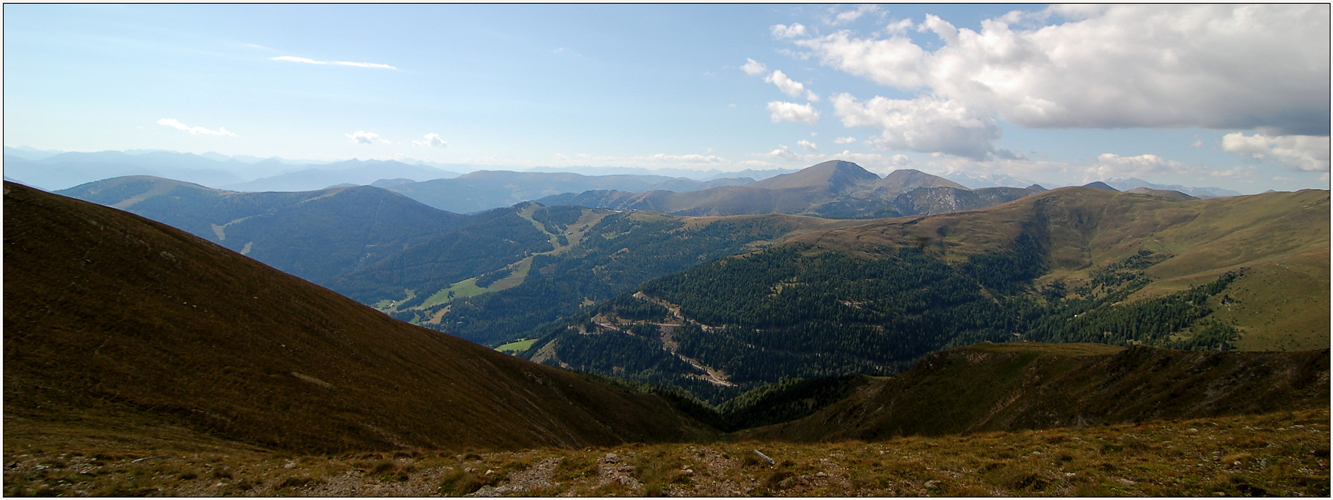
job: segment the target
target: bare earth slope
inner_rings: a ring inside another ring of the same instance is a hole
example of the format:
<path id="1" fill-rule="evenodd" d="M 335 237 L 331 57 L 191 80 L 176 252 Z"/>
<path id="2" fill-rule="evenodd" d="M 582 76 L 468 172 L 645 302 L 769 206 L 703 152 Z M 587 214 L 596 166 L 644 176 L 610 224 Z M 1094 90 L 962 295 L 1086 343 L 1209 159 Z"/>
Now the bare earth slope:
<path id="1" fill-rule="evenodd" d="M 56 431 L 92 436 L 146 436 L 166 429 L 202 440 L 218 438 L 273 449 L 316 451 L 382 449 L 408 446 L 451 449 L 610 445 L 627 441 L 679 440 L 696 435 L 693 424 L 657 398 L 586 381 L 574 374 L 524 361 L 445 335 L 399 322 L 360 304 L 175 229 L 126 213 L 6 182 L 4 190 L 4 432 L 6 446 L 54 440 Z"/>

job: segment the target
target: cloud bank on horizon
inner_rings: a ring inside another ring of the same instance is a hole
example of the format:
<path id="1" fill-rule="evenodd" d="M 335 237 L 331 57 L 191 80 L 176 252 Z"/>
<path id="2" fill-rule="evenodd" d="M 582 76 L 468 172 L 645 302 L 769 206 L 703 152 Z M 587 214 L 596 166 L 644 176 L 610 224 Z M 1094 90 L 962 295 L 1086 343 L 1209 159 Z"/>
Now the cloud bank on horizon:
<path id="1" fill-rule="evenodd" d="M 851 160 L 880 173 L 912 167 L 932 173 L 1017 178 L 1053 185 L 1136 177 L 1164 184 L 1215 185 L 1246 192 L 1328 186 L 1330 165 L 1329 5 L 1142 5 L 971 6 L 912 5 L 668 6 L 131 6 L 125 13 L 86 6 L 12 6 L 6 8 L 6 145 L 72 150 L 151 148 L 261 156 L 402 158 L 506 167 L 615 166 L 727 170 L 796 168 L 831 159 Z M 252 21 L 258 14 L 317 14 L 332 25 L 371 25 L 363 32 L 290 28 L 290 33 Z M 110 132 L 69 133 L 82 123 L 114 123 Z M 174 116 L 228 127 L 207 128 L 160 116 Z M 72 83 L 81 65 L 94 83 Z M 184 27 L 161 39 L 170 20 Z M 205 61 L 189 67 L 186 56 Z"/>

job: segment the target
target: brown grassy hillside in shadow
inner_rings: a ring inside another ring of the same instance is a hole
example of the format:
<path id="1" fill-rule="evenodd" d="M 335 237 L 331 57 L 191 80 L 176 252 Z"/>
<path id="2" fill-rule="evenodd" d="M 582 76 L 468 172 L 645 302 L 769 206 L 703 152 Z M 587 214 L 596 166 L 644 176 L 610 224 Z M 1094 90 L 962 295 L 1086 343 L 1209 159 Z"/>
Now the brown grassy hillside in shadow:
<path id="1" fill-rule="evenodd" d="M 4 186 L 4 415 L 6 446 L 26 436 L 41 436 L 43 425 L 132 434 L 129 429 L 175 429 L 181 436 L 195 433 L 201 442 L 219 438 L 271 449 L 318 451 L 385 449 L 406 446 L 453 449 L 472 447 L 508 449 L 542 446 L 581 447 L 625 442 L 690 439 L 704 432 L 658 398 L 589 382 L 571 373 L 530 363 L 442 334 L 396 321 L 367 307 L 172 228 L 126 213 L 8 183 Z"/>
<path id="2" fill-rule="evenodd" d="M 803 419 L 738 433 L 743 438 L 809 441 L 852 439 L 877 440 L 906 435 L 933 435 L 1130 423 L 1156 420 L 1213 417 L 1306 409 L 1326 409 L 1329 404 L 1329 349 L 1293 352 L 1181 351 L 1144 347 L 1123 348 L 1098 344 L 981 344 L 944 351 L 925 357 L 910 370 L 896 377 L 875 379 L 853 395 Z"/>

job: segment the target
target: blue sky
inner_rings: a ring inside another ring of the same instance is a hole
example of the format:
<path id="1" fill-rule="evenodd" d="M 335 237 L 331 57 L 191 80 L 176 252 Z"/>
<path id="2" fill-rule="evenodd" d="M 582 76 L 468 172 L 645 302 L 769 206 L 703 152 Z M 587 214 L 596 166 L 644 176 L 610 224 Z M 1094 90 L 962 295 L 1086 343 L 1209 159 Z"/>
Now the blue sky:
<path id="1" fill-rule="evenodd" d="M 833 158 L 850 160 L 881 174 L 900 168 L 1022 178 L 1053 186 L 1134 176 L 1158 183 L 1222 187 L 1248 193 L 1329 186 L 1329 6 L 1124 6 L 1066 7 L 981 5 L 5 5 L 4 9 L 4 145 L 70 151 L 151 149 L 297 159 L 403 158 L 519 169 L 540 166 L 616 166 L 718 170 L 799 168 Z"/>

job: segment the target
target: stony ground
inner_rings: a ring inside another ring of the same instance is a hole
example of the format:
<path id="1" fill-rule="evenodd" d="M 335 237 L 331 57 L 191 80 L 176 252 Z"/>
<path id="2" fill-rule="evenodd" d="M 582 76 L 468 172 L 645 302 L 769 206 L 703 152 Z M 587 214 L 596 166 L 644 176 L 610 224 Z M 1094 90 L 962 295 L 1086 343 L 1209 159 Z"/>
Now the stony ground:
<path id="1" fill-rule="evenodd" d="M 542 449 L 513 452 L 449 452 L 417 450 L 317 456 L 253 451 L 174 452 L 169 450 L 55 450 L 5 439 L 4 495 L 133 496 L 426 496 L 443 495 L 506 496 L 1259 496 L 1330 496 L 1328 410 L 1243 417 L 938 437 L 905 437 L 886 441 L 813 444 L 739 442 L 630 445 L 584 450 Z"/>

